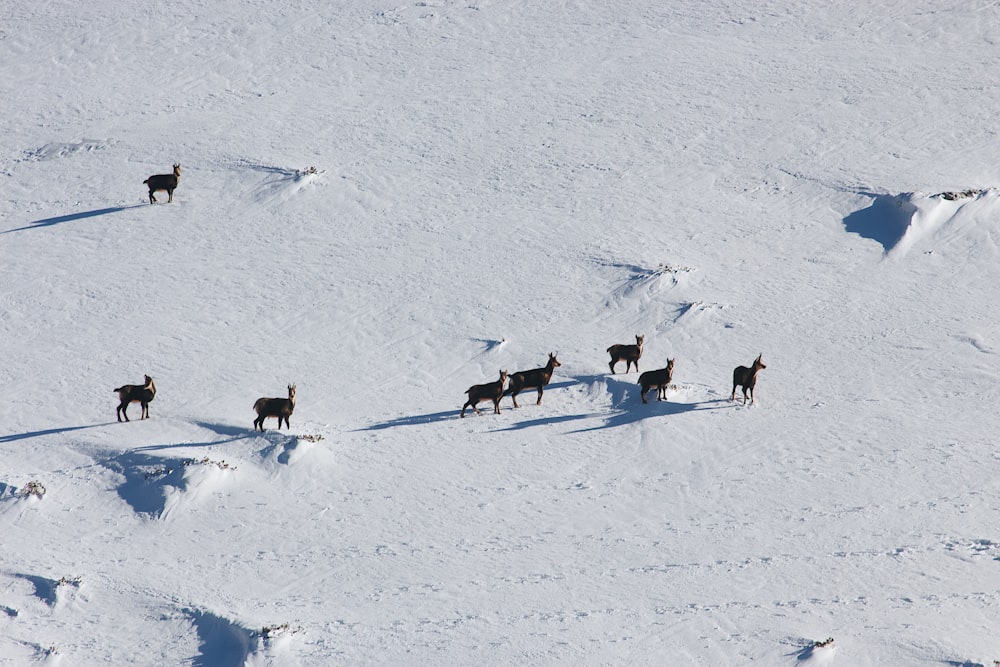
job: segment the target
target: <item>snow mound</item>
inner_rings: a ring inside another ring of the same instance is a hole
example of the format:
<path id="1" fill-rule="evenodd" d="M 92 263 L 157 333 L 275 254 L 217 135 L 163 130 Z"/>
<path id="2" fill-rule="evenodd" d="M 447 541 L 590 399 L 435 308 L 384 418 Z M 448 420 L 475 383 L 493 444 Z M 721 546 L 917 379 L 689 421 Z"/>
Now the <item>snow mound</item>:
<path id="1" fill-rule="evenodd" d="M 960 238 L 971 238 L 976 241 L 989 231 L 990 222 L 999 213 L 998 190 L 990 188 L 943 192 L 930 195 L 919 192 L 906 193 L 895 195 L 872 195 L 873 201 L 869 207 L 851 214 L 844 219 L 846 230 L 882 244 L 885 258 L 900 259 L 917 248 L 930 255 L 943 244 L 953 243 Z"/>

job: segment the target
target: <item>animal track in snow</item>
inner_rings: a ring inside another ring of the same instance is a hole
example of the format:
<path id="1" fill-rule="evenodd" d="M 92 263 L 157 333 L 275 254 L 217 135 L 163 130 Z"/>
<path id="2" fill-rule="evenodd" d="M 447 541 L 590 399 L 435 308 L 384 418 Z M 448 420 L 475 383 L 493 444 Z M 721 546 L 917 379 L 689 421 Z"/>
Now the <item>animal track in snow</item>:
<path id="1" fill-rule="evenodd" d="M 988 557 L 994 560 L 1000 560 L 1000 544 L 987 539 L 982 539 L 960 540 L 957 539 L 953 540 L 948 540 L 943 543 L 944 549 L 963 559 L 972 559 L 984 557 Z"/>
<path id="2" fill-rule="evenodd" d="M 113 146 L 115 142 L 111 140 L 98 140 L 84 139 L 78 142 L 62 143 L 51 143 L 27 152 L 22 159 L 26 161 L 48 161 L 71 156 L 83 152 L 90 152 L 104 149 Z"/>

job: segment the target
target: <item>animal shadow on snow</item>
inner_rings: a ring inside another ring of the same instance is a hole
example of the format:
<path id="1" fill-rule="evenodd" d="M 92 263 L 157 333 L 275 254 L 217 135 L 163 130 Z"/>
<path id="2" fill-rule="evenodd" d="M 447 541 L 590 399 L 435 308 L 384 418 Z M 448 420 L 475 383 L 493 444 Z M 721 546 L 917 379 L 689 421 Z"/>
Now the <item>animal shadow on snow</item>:
<path id="1" fill-rule="evenodd" d="M 1 233 L 8 233 L 36 229 L 73 221 L 116 213 L 135 208 L 144 207 L 144 204 L 121 207 L 113 207 L 98 209 L 42 219 L 33 221 L 27 225 L 22 227 L 7 230 Z"/>
<path id="2" fill-rule="evenodd" d="M 439 412 L 401 417 L 374 424 L 357 430 L 360 431 L 381 430 L 403 426 L 412 426 L 421 425 L 452 420 L 461 413 L 460 409 Z M 545 388 L 546 392 L 551 389 L 569 387 L 577 382 L 561 382 L 549 384 Z M 514 410 L 509 400 L 510 392 L 506 390 L 503 397 L 507 400 L 501 402 L 501 408 L 505 413 L 507 409 Z M 536 420 L 538 424 L 565 421 L 567 416 Z M 535 397 L 536 389 L 529 389 L 523 393 Z M 573 418 L 583 418 L 588 415 L 581 415 Z"/>
<path id="3" fill-rule="evenodd" d="M 228 425 L 216 424 L 205 422 L 194 422 L 195 425 L 225 437 L 224 439 L 198 442 L 183 442 L 168 444 L 156 444 L 133 448 L 130 452 L 153 452 L 179 448 L 192 449 L 221 445 L 252 437 L 252 433 L 243 428 Z"/>
<path id="4" fill-rule="evenodd" d="M 199 655 L 195 656 L 191 664 L 196 667 L 243 667 L 252 653 L 251 646 L 254 635 L 251 631 L 215 614 L 199 610 L 185 609 L 184 613 L 194 626 L 199 639 Z"/>
<path id="5" fill-rule="evenodd" d="M 240 426 L 228 424 L 220 424 L 208 422 L 196 421 L 195 425 L 215 433 L 221 436 L 227 437 L 228 439 L 220 442 L 229 442 L 252 437 L 253 433 L 248 433 L 248 428 Z"/>
<path id="6" fill-rule="evenodd" d="M 18 434 L 0 435 L 0 443 L 9 442 L 25 439 L 65 433 L 74 431 L 111 425 L 118 422 L 103 422 L 105 423 L 87 425 L 56 428 Z"/>
<path id="7" fill-rule="evenodd" d="M 505 428 L 495 429 L 499 432 L 521 430 L 534 427 L 562 423 L 595 417 L 595 413 L 578 413 L 574 414 L 563 414 L 524 420 L 519 421 Z M 509 408 L 512 413 L 519 416 L 525 409 L 530 414 L 531 409 L 536 407 L 534 400 L 524 400 L 525 397 L 536 398 L 537 392 L 533 387 L 521 392 L 523 402 L 520 408 L 514 408 L 509 400 L 501 404 L 505 412 Z M 545 386 L 542 407 L 546 406 L 546 401 L 559 400 L 558 394 L 549 398 L 549 391 L 555 389 L 562 389 L 579 384 L 584 380 L 574 379 L 570 381 L 553 382 Z M 510 399 L 510 390 L 504 392 L 504 399 Z"/>
<path id="8" fill-rule="evenodd" d="M 381 430 L 403 426 L 413 426 L 445 421 L 453 419 L 460 413 L 459 409 L 420 415 L 401 417 L 374 424 L 360 429 L 355 429 L 358 431 Z"/>
<path id="9" fill-rule="evenodd" d="M 683 402 L 671 399 L 668 395 L 667 401 L 656 401 L 652 388 L 647 395 L 647 404 L 641 402 L 641 387 L 637 382 L 638 374 L 624 379 L 605 375 L 583 376 L 577 379 L 582 383 L 593 384 L 604 382 L 611 397 L 610 415 L 606 413 L 606 419 L 601 425 L 574 431 L 576 433 L 593 431 L 623 426 L 653 417 L 673 415 L 696 411 L 725 409 L 729 402 L 726 398 L 692 402 Z"/>

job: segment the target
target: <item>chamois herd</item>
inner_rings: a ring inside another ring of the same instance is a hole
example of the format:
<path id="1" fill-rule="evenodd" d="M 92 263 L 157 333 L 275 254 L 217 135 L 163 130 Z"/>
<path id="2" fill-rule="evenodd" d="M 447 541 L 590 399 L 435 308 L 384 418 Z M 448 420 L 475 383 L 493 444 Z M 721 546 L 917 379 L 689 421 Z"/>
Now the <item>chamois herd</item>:
<path id="1" fill-rule="evenodd" d="M 526 389 L 537 389 L 536 405 L 540 405 L 545 386 L 550 382 L 554 369 L 561 366 L 555 353 L 550 353 L 545 367 L 508 374 L 507 370 L 500 370 L 498 379 L 493 382 L 471 386 L 466 391 L 468 398 L 461 408 L 460 417 L 464 418 L 466 409 L 470 407 L 478 414 L 482 414 L 477 406 L 481 401 L 492 401 L 495 415 L 500 413 L 500 402 L 505 395 L 509 395 L 515 408 L 520 407 L 516 401 L 517 394 Z M 252 406 L 257 415 L 253 422 L 254 430 L 264 431 L 264 420 L 269 417 L 277 418 L 279 430 L 283 421 L 286 428 L 290 428 L 289 418 L 294 411 L 296 399 L 296 385 L 288 384 L 288 398 L 276 398 L 260 397 Z M 133 401 L 141 404 L 141 420 L 149 417 L 149 404 L 157 393 L 152 376 L 146 375 L 143 384 L 127 384 L 114 389 L 120 400 L 117 410 L 118 421 L 128 421 L 127 408 Z M 647 392 L 656 387 L 658 401 L 665 401 L 667 389 L 672 381 L 675 359 L 668 359 L 665 368 L 642 372 L 637 381 L 641 387 L 640 396 L 642 403 L 647 403 Z M 754 389 L 759 371 L 766 368 L 759 355 L 750 366 L 739 366 L 734 369 L 730 401 L 735 400 L 737 387 L 742 389 L 744 405 L 748 399 L 754 404 Z M 638 362 L 642 355 L 644 336 L 636 335 L 636 345 L 612 345 L 607 350 L 611 357 L 610 370 L 614 375 L 616 362 L 627 361 L 626 373 L 634 366 L 639 371 Z"/>
<path id="2" fill-rule="evenodd" d="M 509 374 L 504 370 L 500 370 L 498 381 L 471 386 L 466 392 L 468 399 L 462 407 L 460 416 L 464 418 L 466 408 L 470 407 L 479 415 L 478 403 L 489 400 L 493 402 L 495 415 L 500 413 L 500 401 L 504 395 L 510 395 L 515 408 L 519 407 L 516 398 L 518 393 L 527 389 L 538 389 L 536 404 L 540 404 L 545 386 L 549 384 L 554 368 L 561 366 L 554 353 L 550 353 L 547 364 L 543 367 Z M 258 417 L 253 421 L 254 429 L 263 431 L 264 420 L 269 417 L 277 417 L 279 430 L 283 420 L 286 428 L 290 428 L 289 418 L 294 410 L 296 387 L 292 383 L 288 387 L 288 398 L 258 398 L 253 407 Z M 124 385 L 114 390 L 119 395 L 120 403 L 117 409 L 118 422 L 129 421 L 126 408 L 133 402 L 139 402 L 142 408 L 141 419 L 149 418 L 148 404 L 155 396 L 156 390 L 152 378 L 146 374 L 143 385 Z M 666 400 L 666 391 L 672 380 L 675 359 L 668 359 L 665 368 L 641 373 L 637 383 L 641 385 L 640 397 L 643 403 L 647 403 L 646 396 L 650 389 L 657 388 L 657 401 Z M 625 361 L 627 374 L 633 366 L 639 371 L 639 360 L 643 353 L 644 335 L 636 335 L 636 344 L 614 344 L 607 348 L 610 358 L 609 369 L 614 374 L 617 363 Z M 750 367 L 739 366 L 733 370 L 733 385 L 730 400 L 735 400 L 737 386 L 742 388 L 744 405 L 748 397 L 753 405 L 753 392 L 758 372 L 765 367 L 759 354 Z M 147 187 L 150 204 L 157 202 L 154 195 L 155 191 L 167 191 L 168 202 L 172 202 L 173 192 L 178 185 L 181 171 L 181 164 L 173 164 L 173 173 L 153 175 L 143 182 Z"/>
<path id="3" fill-rule="evenodd" d="M 470 386 L 466 392 L 468 399 L 462 408 L 460 416 L 464 418 L 466 408 L 471 407 L 477 414 L 481 414 L 476 404 L 488 400 L 493 402 L 494 414 L 500 414 L 500 402 L 503 396 L 509 394 L 515 408 L 519 407 L 515 397 L 522 389 L 537 388 L 538 396 L 536 404 L 540 404 L 544 387 L 549 383 L 554 369 L 560 365 L 554 353 L 550 353 L 547 366 L 510 375 L 504 370 L 500 370 L 498 380 L 490 383 Z M 646 396 L 650 389 L 657 388 L 657 401 L 665 401 L 667 388 L 672 381 L 675 359 L 668 359 L 664 368 L 641 373 L 637 382 L 641 387 L 640 396 L 642 403 L 648 403 Z M 636 344 L 613 344 L 606 350 L 610 356 L 609 366 L 611 374 L 616 374 L 615 367 L 621 361 L 626 361 L 626 374 L 634 367 L 639 372 L 639 360 L 643 354 L 644 335 L 636 335 Z M 749 395 L 750 403 L 754 403 L 753 392 L 759 371 L 767 367 L 761 360 L 762 355 L 758 355 L 750 367 L 739 366 L 733 370 L 733 382 L 730 400 L 735 400 L 737 387 L 742 388 L 744 405 Z M 505 390 L 505 384 L 509 378 L 509 388 Z"/>

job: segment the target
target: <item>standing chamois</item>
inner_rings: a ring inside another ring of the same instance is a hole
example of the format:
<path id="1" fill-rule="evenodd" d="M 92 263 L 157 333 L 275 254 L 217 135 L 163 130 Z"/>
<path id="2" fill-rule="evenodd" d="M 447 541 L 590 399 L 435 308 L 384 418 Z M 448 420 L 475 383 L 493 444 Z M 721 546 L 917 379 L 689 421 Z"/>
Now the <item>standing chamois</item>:
<path id="1" fill-rule="evenodd" d="M 666 391 L 668 386 L 672 380 L 672 374 L 674 366 L 674 359 L 668 359 L 666 367 L 662 369 L 644 372 L 639 377 L 638 382 L 641 386 L 641 397 L 643 403 L 647 403 L 646 396 L 649 389 L 656 387 L 658 391 L 657 396 L 658 401 L 666 400 Z"/>
<path id="2" fill-rule="evenodd" d="M 762 355 L 758 355 L 750 368 L 743 366 L 739 366 L 734 369 L 733 376 L 733 387 L 730 401 L 735 400 L 735 394 L 737 386 L 741 386 L 744 398 L 742 404 L 746 403 L 748 390 L 751 404 L 754 404 L 754 389 L 758 371 L 767 367 L 761 361 Z"/>
<path id="3" fill-rule="evenodd" d="M 153 193 L 160 190 L 168 192 L 168 203 L 172 201 L 173 190 L 177 187 L 179 181 L 181 170 L 180 164 L 173 164 L 173 174 L 161 174 L 151 176 L 142 183 L 149 185 L 149 198 L 151 205 L 157 201 Z"/>
<path id="4" fill-rule="evenodd" d="M 627 374 L 633 363 L 638 373 L 638 361 L 642 354 L 644 335 L 636 335 L 636 345 L 616 344 L 611 346 L 606 350 L 610 354 L 611 360 L 609 365 L 612 374 L 615 374 L 615 366 L 620 360 L 625 360 L 627 364 L 626 371 Z"/>
<path id="5" fill-rule="evenodd" d="M 494 414 L 500 414 L 500 401 L 504 393 L 504 386 L 509 374 L 505 370 L 500 370 L 499 375 L 499 380 L 495 382 L 479 385 L 473 385 L 465 392 L 470 396 L 463 406 L 460 416 L 464 418 L 464 412 L 467 407 L 471 406 L 477 414 L 481 414 L 480 410 L 476 407 L 478 403 L 485 400 L 492 400 L 494 404 Z"/>
<path id="6" fill-rule="evenodd" d="M 150 376 L 145 375 L 144 380 L 146 384 L 138 385 L 127 384 L 113 390 L 118 393 L 121 402 L 117 408 L 117 418 L 119 422 L 126 421 L 130 421 L 127 415 L 127 408 L 130 403 L 135 402 L 140 402 L 141 406 L 141 419 L 145 419 L 149 417 L 148 405 L 153 399 L 156 393 L 156 389 L 153 380 Z"/>
<path id="7" fill-rule="evenodd" d="M 280 430 L 282 421 L 284 420 L 286 428 L 290 428 L 289 419 L 294 410 L 296 397 L 296 385 L 288 384 L 288 398 L 270 398 L 262 397 L 257 400 L 253 407 L 258 416 L 254 421 L 254 430 L 264 431 L 263 424 L 264 420 L 268 417 L 277 417 L 278 421 L 278 427 Z"/>
<path id="8" fill-rule="evenodd" d="M 524 389 L 537 388 L 538 394 L 536 405 L 540 405 L 544 387 L 549 383 L 555 367 L 561 366 L 554 353 L 550 353 L 547 365 L 541 368 L 518 372 L 510 376 L 509 390 L 515 408 L 519 407 L 516 401 L 516 395 Z"/>

